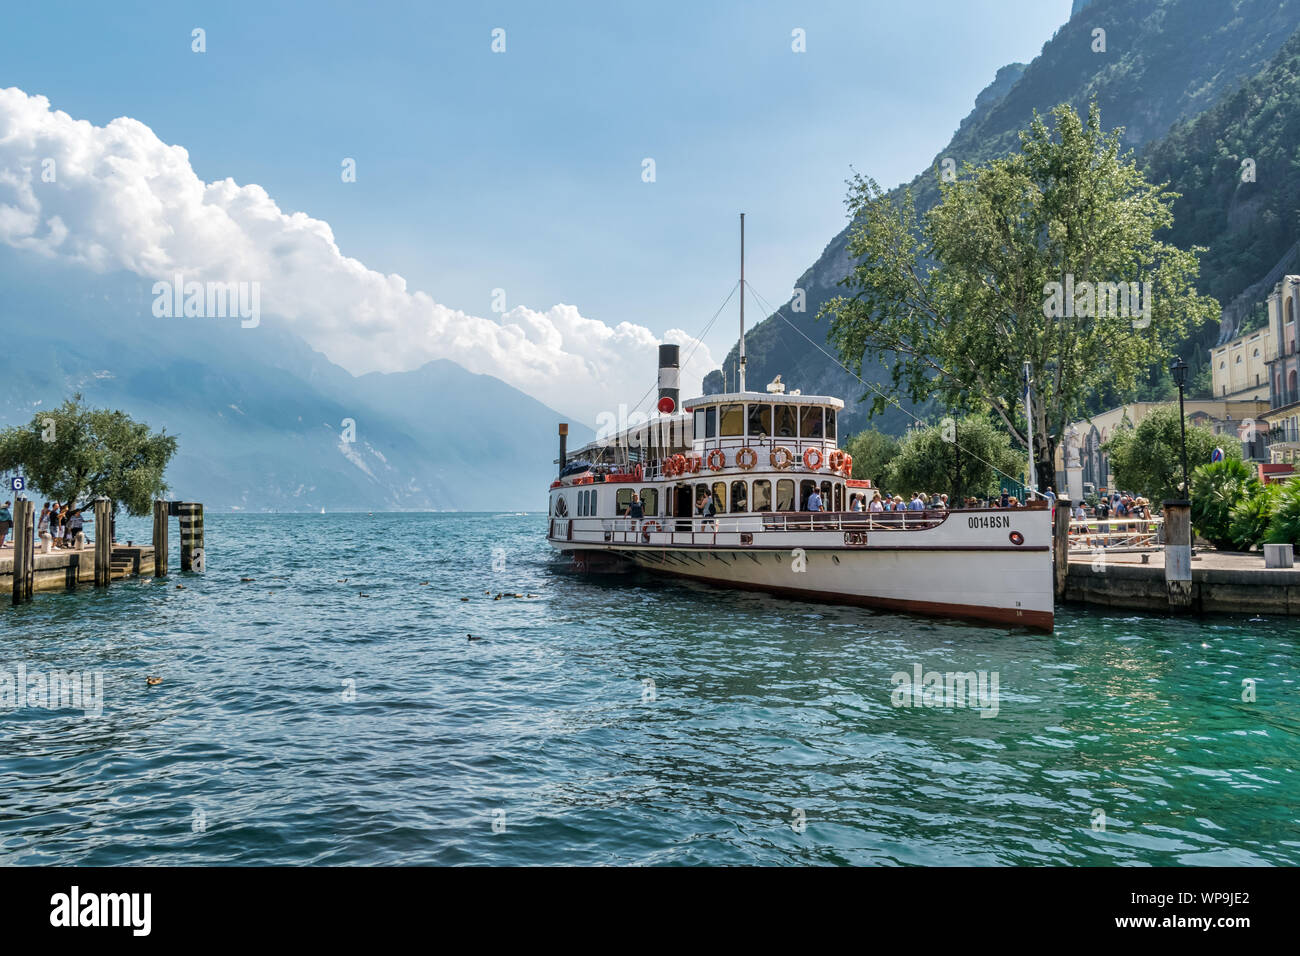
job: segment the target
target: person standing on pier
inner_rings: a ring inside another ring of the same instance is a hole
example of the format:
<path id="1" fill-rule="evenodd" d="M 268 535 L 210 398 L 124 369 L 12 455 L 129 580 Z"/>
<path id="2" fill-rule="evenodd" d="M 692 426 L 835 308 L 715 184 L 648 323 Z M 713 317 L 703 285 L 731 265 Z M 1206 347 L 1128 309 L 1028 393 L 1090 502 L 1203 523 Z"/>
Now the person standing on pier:
<path id="1" fill-rule="evenodd" d="M 2 507 L 0 507 L 0 548 L 7 547 L 6 540 L 13 521 L 12 513 L 10 509 L 11 502 L 5 501 Z"/>

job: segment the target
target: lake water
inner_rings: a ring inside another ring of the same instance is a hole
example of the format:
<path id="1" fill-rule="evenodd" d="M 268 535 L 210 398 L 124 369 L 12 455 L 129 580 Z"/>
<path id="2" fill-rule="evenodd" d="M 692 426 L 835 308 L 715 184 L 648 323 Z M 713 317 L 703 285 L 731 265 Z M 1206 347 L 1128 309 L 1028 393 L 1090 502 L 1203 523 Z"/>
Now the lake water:
<path id="1" fill-rule="evenodd" d="M 1300 708 L 1295 620 L 1227 618 L 1198 621 L 1060 608 L 1053 636 L 733 593 L 653 577 L 585 579 L 558 570 L 539 515 L 207 516 L 207 572 L 36 597 L 30 606 L 0 610 L 1 670 L 102 672 L 102 714 L 28 706 L 0 710 L 0 864 L 129 864 L 1293 864 L 1300 863 Z M 892 676 L 923 672 L 985 672 L 996 708 L 894 706 Z M 148 520 L 119 522 L 120 538 L 148 539 Z"/>

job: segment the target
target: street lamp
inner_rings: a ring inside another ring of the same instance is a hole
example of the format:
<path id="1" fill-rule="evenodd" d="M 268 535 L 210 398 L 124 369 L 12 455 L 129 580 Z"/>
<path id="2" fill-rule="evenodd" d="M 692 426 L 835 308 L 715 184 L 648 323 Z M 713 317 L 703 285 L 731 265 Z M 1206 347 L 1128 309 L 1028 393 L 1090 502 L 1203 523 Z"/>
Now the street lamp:
<path id="1" fill-rule="evenodd" d="M 1188 477 L 1184 403 L 1184 389 L 1187 379 L 1189 367 L 1180 357 L 1175 357 L 1170 364 L 1170 372 L 1179 394 L 1182 478 L 1183 497 L 1190 500 L 1190 487 Z"/>

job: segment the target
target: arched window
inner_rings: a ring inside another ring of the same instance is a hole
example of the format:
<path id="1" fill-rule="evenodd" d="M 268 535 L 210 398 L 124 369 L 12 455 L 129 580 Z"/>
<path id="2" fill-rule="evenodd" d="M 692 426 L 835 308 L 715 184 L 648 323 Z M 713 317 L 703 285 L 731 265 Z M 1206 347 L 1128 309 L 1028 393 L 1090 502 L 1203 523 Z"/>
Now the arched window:
<path id="1" fill-rule="evenodd" d="M 795 485 L 793 479 L 782 479 L 777 482 L 776 511 L 791 511 L 796 510 L 795 493 Z"/>

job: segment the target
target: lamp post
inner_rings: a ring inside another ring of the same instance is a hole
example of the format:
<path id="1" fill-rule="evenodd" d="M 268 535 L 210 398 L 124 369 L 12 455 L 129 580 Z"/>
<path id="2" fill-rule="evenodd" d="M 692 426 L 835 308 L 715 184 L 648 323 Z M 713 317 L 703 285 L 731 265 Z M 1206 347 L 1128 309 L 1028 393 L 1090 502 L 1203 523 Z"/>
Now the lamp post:
<path id="1" fill-rule="evenodd" d="M 1170 373 L 1178 389 L 1179 395 L 1181 450 L 1182 480 L 1183 498 L 1190 499 L 1190 486 L 1188 476 L 1184 403 L 1184 388 L 1186 383 L 1189 366 L 1179 357 L 1175 357 L 1170 364 Z"/>

